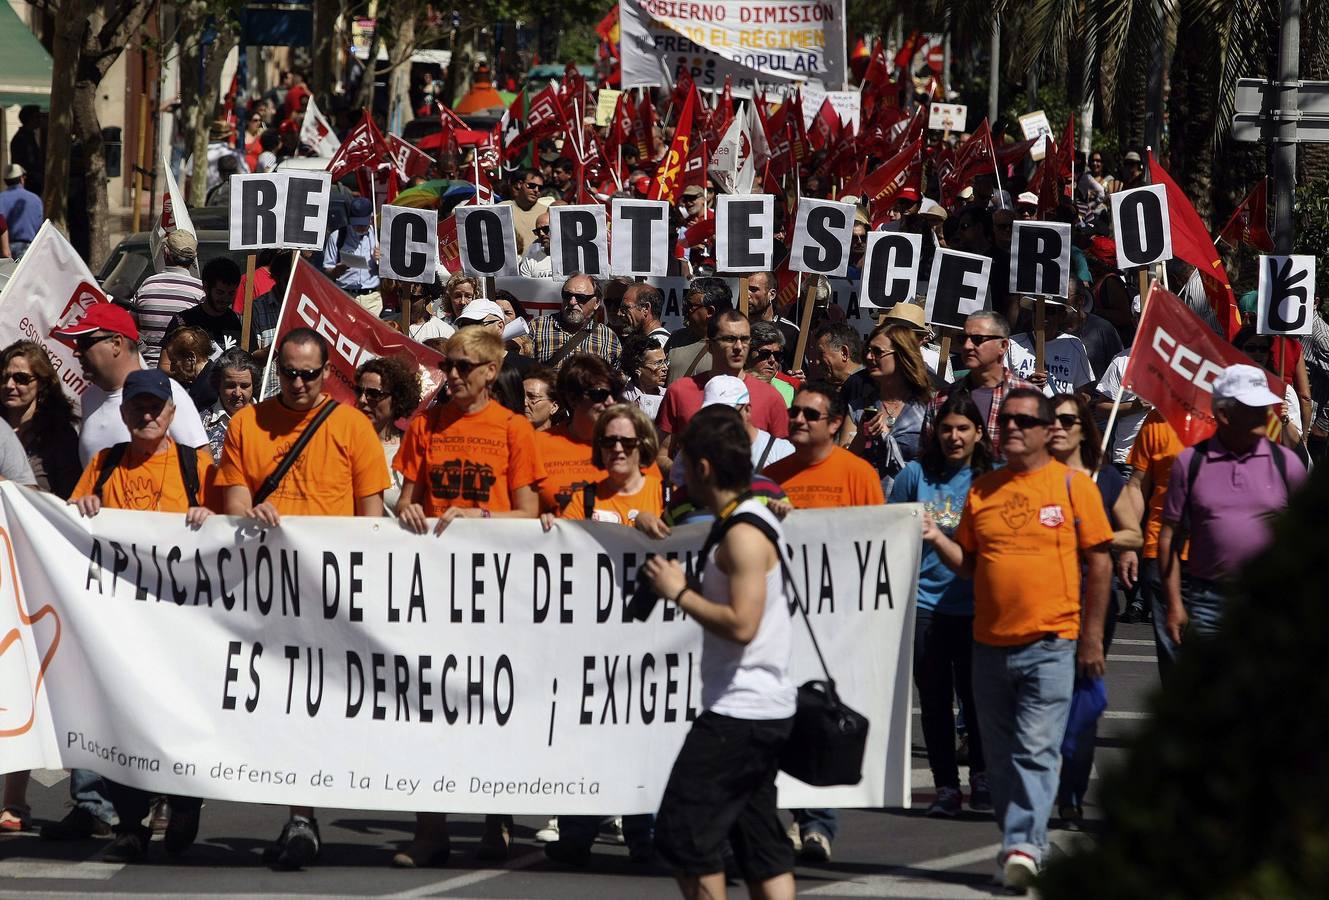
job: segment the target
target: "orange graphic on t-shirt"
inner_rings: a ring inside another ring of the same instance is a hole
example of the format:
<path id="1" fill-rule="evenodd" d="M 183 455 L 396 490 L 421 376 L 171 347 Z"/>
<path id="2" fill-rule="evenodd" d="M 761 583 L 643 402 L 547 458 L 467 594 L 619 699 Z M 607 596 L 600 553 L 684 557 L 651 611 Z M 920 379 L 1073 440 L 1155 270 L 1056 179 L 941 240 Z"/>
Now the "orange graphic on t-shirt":
<path id="1" fill-rule="evenodd" d="M 1027 495 L 1016 493 L 1006 500 L 1000 508 L 1000 513 L 1003 520 L 1011 530 L 1017 531 L 1023 528 L 1030 520 L 1033 514 Z"/>

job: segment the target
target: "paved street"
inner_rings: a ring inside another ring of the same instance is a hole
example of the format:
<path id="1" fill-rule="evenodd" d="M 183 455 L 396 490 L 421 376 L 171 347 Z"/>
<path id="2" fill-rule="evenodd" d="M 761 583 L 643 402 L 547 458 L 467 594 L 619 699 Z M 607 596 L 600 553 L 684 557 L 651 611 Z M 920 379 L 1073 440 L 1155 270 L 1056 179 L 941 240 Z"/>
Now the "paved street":
<path id="1" fill-rule="evenodd" d="M 211 801 L 205 806 L 199 841 L 184 860 L 171 864 L 157 844 L 147 865 L 121 866 L 97 862 L 104 840 L 71 845 L 42 842 L 34 833 L 0 838 L 0 897 L 46 897 L 143 895 L 461 897 L 488 898 L 629 898 L 645 900 L 678 896 L 666 872 L 633 866 L 621 845 L 598 844 L 591 872 L 565 872 L 547 862 L 532 836 L 544 820 L 519 817 L 513 858 L 504 868 L 482 868 L 473 859 L 480 832 L 479 817 L 462 817 L 453 824 L 453 860 L 447 869 L 404 871 L 387 866 L 392 852 L 411 837 L 412 821 L 402 814 L 329 810 L 319 812 L 324 845 L 320 866 L 301 873 L 276 873 L 261 865 L 260 852 L 286 819 L 282 809 Z M 971 898 L 1002 893 L 989 882 L 1000 837 L 990 817 L 968 813 L 953 822 L 923 817 L 932 792 L 916 713 L 914 720 L 914 810 L 855 810 L 844 814 L 832 861 L 827 866 L 799 866 L 799 893 L 811 897 Z M 1125 742 L 1138 725 L 1158 677 L 1149 625 L 1119 626 L 1109 661 L 1109 710 L 1100 729 L 1096 768 L 1098 772 L 1121 762 Z M 37 824 L 63 816 L 69 783 L 64 772 L 36 772 L 30 795 Z M 1062 851 L 1084 836 L 1054 831 L 1053 842 Z M 1100 816 L 1093 790 L 1085 812 L 1091 822 Z"/>

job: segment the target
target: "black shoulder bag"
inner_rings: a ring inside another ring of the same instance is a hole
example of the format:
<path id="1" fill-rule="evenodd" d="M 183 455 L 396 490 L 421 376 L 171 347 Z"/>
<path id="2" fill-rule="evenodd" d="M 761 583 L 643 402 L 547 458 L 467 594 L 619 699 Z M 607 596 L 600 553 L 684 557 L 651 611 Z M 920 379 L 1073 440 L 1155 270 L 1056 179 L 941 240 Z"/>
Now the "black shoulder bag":
<path id="1" fill-rule="evenodd" d="M 802 616 L 826 680 L 810 680 L 799 687 L 792 731 L 781 752 L 780 764 L 782 771 L 812 786 L 855 785 L 861 781 L 869 724 L 868 719 L 841 701 L 791 574 L 778 535 L 768 522 L 754 513 L 732 514 L 715 524 L 702 549 L 699 565 L 703 566 L 711 548 L 736 524 L 744 523 L 755 527 L 773 543 L 779 559 L 785 586 L 790 596 L 790 615 L 796 607 Z"/>
<path id="2" fill-rule="evenodd" d="M 339 403 L 335 400 L 330 398 L 319 411 L 275 469 L 262 484 L 252 500 L 253 505 L 257 506 L 266 500 L 276 489 L 321 425 L 327 420 Z"/>

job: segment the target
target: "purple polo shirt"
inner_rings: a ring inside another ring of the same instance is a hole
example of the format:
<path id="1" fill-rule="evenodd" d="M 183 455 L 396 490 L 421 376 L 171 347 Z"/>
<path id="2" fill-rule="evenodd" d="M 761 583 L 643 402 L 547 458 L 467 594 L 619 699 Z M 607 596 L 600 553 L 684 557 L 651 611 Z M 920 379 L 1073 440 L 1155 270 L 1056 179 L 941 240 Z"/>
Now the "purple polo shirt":
<path id="1" fill-rule="evenodd" d="M 1287 505 L 1288 491 L 1271 454 L 1278 451 L 1286 461 L 1287 480 L 1295 490 L 1306 479 L 1303 463 L 1289 450 L 1264 439 L 1249 453 L 1238 457 L 1215 437 L 1208 441 L 1205 456 L 1192 487 L 1189 507 L 1190 527 L 1189 570 L 1192 577 L 1215 580 L 1234 573 L 1241 565 L 1264 549 L 1270 540 L 1269 516 Z M 1172 467 L 1162 517 L 1166 522 L 1179 523 L 1186 503 L 1189 466 L 1197 448 L 1188 448 L 1182 452 Z"/>

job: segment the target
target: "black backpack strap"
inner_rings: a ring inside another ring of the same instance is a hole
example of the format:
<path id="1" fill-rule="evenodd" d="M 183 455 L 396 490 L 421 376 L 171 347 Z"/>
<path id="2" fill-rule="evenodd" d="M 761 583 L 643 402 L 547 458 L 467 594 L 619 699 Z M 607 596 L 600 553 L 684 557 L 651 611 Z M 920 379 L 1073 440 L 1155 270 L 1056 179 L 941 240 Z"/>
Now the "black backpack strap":
<path id="1" fill-rule="evenodd" d="M 252 500 L 254 507 L 263 502 L 276 490 L 283 478 L 294 464 L 315 433 L 339 404 L 335 399 L 328 399 L 275 469 L 262 484 Z"/>
<path id="2" fill-rule="evenodd" d="M 180 473 L 186 492 L 188 503 L 191 508 L 200 506 L 199 497 L 200 482 L 199 477 L 197 455 L 195 449 L 176 444 L 176 453 L 178 460 Z"/>
<path id="3" fill-rule="evenodd" d="M 1275 467 L 1278 471 L 1284 485 L 1286 494 L 1290 497 L 1292 491 L 1288 475 L 1287 462 L 1278 445 L 1272 441 L 1268 441 L 1270 445 L 1270 449 Z"/>
<path id="4" fill-rule="evenodd" d="M 114 471 L 121 463 L 129 447 L 128 441 L 114 445 L 106 450 L 102 462 L 102 466 L 92 490 L 92 494 L 100 497 L 105 485 Z"/>
<path id="5" fill-rule="evenodd" d="M 594 482 L 590 482 L 583 485 L 583 493 L 584 519 L 591 520 L 595 509 L 597 490 L 597 486 Z"/>
<path id="6" fill-rule="evenodd" d="M 764 470 L 767 460 L 776 438 L 773 434 L 768 433 L 768 440 L 762 451 L 754 472 L 758 474 Z"/>
<path id="7" fill-rule="evenodd" d="M 1174 533 L 1172 548 L 1173 554 L 1179 557 L 1185 543 L 1189 536 L 1190 526 L 1190 511 L 1193 490 L 1209 444 L 1209 439 L 1205 439 L 1194 446 L 1192 456 L 1189 461 L 1186 476 L 1187 493 L 1182 507 L 1181 516 Z"/>

